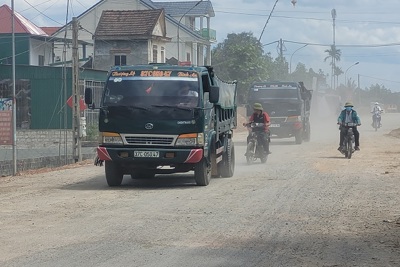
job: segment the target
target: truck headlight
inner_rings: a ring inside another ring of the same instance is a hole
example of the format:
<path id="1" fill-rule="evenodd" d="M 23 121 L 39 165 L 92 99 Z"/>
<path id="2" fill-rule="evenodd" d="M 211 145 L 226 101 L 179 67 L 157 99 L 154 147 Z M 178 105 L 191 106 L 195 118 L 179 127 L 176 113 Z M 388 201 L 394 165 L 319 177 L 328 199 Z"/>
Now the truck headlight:
<path id="1" fill-rule="evenodd" d="M 104 144 L 122 145 L 123 143 L 123 141 L 120 135 L 121 134 L 109 132 L 102 132 L 101 135 L 101 143 Z"/>
<path id="2" fill-rule="evenodd" d="M 204 144 L 204 134 L 202 133 L 191 133 L 189 134 L 183 134 L 179 135 L 175 144 L 177 146 L 203 146 Z"/>

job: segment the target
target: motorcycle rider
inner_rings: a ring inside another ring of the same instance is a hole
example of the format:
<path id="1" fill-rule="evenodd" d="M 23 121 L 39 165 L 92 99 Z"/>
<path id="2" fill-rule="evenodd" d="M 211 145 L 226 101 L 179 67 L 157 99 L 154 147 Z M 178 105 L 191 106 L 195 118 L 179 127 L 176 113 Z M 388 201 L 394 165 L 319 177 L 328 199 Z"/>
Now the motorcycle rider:
<path id="1" fill-rule="evenodd" d="M 352 103 L 347 101 L 344 105 L 345 109 L 341 111 L 339 116 L 338 119 L 337 124 L 342 126 L 346 123 L 355 123 L 358 125 L 353 127 L 352 126 L 355 139 L 355 150 L 359 151 L 359 133 L 357 129 L 357 126 L 361 126 L 361 122 L 359 117 L 357 113 L 353 108 L 354 107 Z M 347 128 L 345 127 L 340 127 L 340 141 L 338 150 L 342 152 L 342 148 L 344 137 L 347 133 Z"/>
<path id="2" fill-rule="evenodd" d="M 371 113 L 373 114 L 372 117 L 372 124 L 371 124 L 374 128 L 374 118 L 375 114 L 379 115 L 378 117 L 377 115 L 378 123 L 379 127 L 381 127 L 381 117 L 380 115 L 383 111 L 384 110 L 380 107 L 378 102 L 375 102 L 373 108 L 372 106 Z"/>
<path id="3" fill-rule="evenodd" d="M 270 118 L 267 112 L 263 111 L 263 107 L 261 103 L 255 103 L 253 106 L 254 113 L 251 115 L 249 119 L 249 123 L 245 123 L 242 125 L 247 126 L 252 122 L 257 123 L 263 123 L 265 127 L 260 127 L 252 128 L 251 130 L 258 133 L 257 134 L 258 138 L 259 138 L 259 142 L 263 144 L 264 151 L 267 155 L 272 153 L 269 149 L 269 140 L 270 136 L 269 127 L 271 123 Z M 247 144 L 249 141 L 250 136 L 247 137 L 247 138 Z"/>

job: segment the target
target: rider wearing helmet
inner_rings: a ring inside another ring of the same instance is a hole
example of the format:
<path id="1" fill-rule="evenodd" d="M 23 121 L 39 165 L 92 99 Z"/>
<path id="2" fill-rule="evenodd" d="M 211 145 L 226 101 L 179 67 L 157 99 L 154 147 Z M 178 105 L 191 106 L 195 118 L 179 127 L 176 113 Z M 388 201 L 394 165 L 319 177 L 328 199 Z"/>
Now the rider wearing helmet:
<path id="1" fill-rule="evenodd" d="M 263 145 L 264 150 L 266 154 L 271 154 L 270 150 L 269 149 L 269 145 L 270 131 L 269 133 L 270 118 L 267 112 L 263 111 L 263 107 L 261 103 L 255 103 L 253 106 L 254 113 L 251 115 L 249 119 L 249 123 L 255 122 L 256 123 L 263 123 L 265 127 L 259 128 L 255 128 L 251 129 L 258 132 L 258 135 L 260 139 L 260 141 Z M 249 142 L 249 135 L 247 138 L 247 142 Z M 246 126 L 245 122 L 244 125 Z"/>
<path id="2" fill-rule="evenodd" d="M 375 113 L 379 114 L 380 115 L 383 111 L 384 110 L 380 107 L 378 102 L 375 102 L 373 108 L 372 106 L 371 113 L 373 114 L 372 117 L 372 126 L 374 126 L 374 119 Z M 381 127 L 381 116 L 377 116 L 378 122 L 379 127 Z"/>
<path id="3" fill-rule="evenodd" d="M 350 102 L 346 102 L 344 106 L 346 108 L 345 109 L 341 111 L 338 120 L 337 124 L 342 125 L 346 123 L 356 123 L 359 127 L 361 124 L 361 122 L 359 117 L 357 113 L 353 108 L 353 104 Z M 341 151 L 344 138 L 344 137 L 347 133 L 347 128 L 345 127 L 340 127 L 340 141 L 338 150 Z M 357 126 L 352 126 L 355 139 L 355 150 L 360 150 L 359 147 L 359 133 L 357 129 Z"/>

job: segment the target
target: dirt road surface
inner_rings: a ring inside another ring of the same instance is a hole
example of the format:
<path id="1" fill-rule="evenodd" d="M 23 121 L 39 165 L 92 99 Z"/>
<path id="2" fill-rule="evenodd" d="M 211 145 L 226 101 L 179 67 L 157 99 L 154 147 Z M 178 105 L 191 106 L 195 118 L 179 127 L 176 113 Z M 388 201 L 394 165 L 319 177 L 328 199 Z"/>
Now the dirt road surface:
<path id="1" fill-rule="evenodd" d="M 361 128 L 361 151 L 354 154 L 351 160 L 345 159 L 337 150 L 339 133 L 334 120 L 313 120 L 311 142 L 296 146 L 293 139 L 272 140 L 270 155 L 267 164 L 256 163 L 250 166 L 246 164 L 244 156 L 246 133 L 238 131 L 235 136 L 236 150 L 236 169 L 234 177 L 213 179 L 208 187 L 196 187 L 191 174 L 161 175 L 151 180 L 133 180 L 125 175 L 122 187 L 108 188 L 104 176 L 104 167 L 97 167 L 90 164 L 60 170 L 0 178 L 0 267 L 39 266 L 143 266 L 148 267 L 171 266 L 227 266 L 400 266 L 400 139 L 387 134 L 400 127 L 400 114 L 383 114 L 383 128 L 375 132 L 370 125 L 370 118 L 366 117 Z"/>

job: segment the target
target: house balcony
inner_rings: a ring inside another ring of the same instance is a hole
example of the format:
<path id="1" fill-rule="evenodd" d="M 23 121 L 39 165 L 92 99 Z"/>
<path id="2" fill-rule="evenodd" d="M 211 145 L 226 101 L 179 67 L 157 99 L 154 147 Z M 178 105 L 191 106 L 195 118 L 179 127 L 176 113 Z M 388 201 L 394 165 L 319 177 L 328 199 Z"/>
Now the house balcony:
<path id="1" fill-rule="evenodd" d="M 197 31 L 199 35 L 200 35 L 204 38 L 210 41 L 211 42 L 215 42 L 216 40 L 216 30 L 213 29 L 203 28 Z"/>

